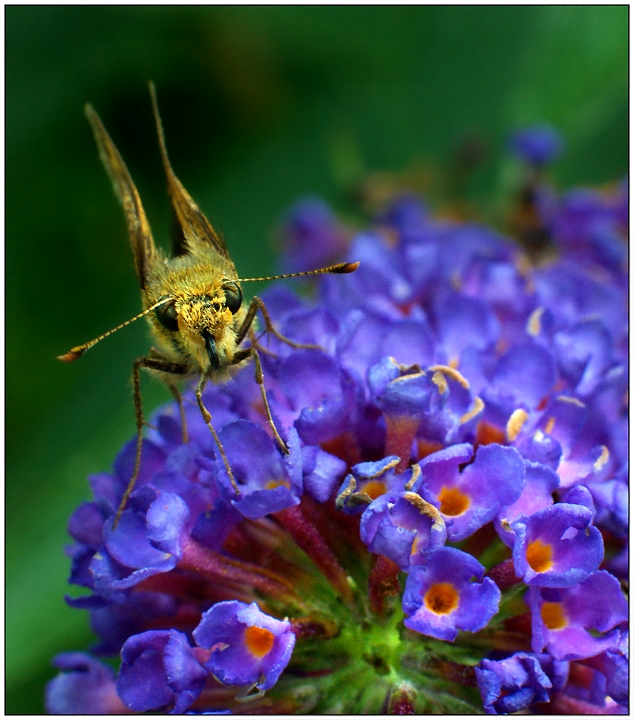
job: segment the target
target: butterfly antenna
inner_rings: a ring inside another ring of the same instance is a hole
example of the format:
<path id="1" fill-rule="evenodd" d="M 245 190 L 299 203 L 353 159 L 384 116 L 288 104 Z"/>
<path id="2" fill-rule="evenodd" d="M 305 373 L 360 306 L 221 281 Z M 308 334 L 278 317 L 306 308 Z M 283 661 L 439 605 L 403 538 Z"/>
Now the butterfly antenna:
<path id="1" fill-rule="evenodd" d="M 346 274 L 354 272 L 359 266 L 360 262 L 358 261 L 353 263 L 346 262 L 314 270 L 285 274 L 265 277 L 253 278 L 240 278 L 237 282 L 244 282 L 267 281 L 282 279 L 305 276 L 315 275 L 328 273 L 339 274 Z"/>
<path id="2" fill-rule="evenodd" d="M 94 339 L 81 345 L 74 347 L 66 353 L 57 357 L 57 359 L 63 362 L 71 362 L 79 358 L 88 350 L 101 341 L 117 331 L 143 317 L 160 306 L 169 302 L 173 299 L 169 297 L 162 299 L 142 312 Z"/>

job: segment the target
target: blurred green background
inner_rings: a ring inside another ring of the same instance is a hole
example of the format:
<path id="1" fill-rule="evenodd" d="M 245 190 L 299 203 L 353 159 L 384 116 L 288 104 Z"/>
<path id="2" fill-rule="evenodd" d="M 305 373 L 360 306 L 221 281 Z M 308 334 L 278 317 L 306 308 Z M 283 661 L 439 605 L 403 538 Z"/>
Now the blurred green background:
<path id="1" fill-rule="evenodd" d="M 59 364 L 54 357 L 139 312 L 139 300 L 123 218 L 100 162 L 82 107 L 87 100 L 93 103 L 120 150 L 139 189 L 157 239 L 167 236 L 168 208 L 146 81 L 155 80 L 172 163 L 179 177 L 226 238 L 239 271 L 244 277 L 273 270 L 270 236 L 283 212 L 298 198 L 310 192 L 344 208 L 344 184 L 362 172 L 403 169 L 417 157 L 436 167 L 446 163 L 461 138 L 476 135 L 489 151 L 467 189 L 472 200 L 494 206 L 504 172 L 504 145 L 510 130 L 532 122 L 551 122 L 565 134 L 568 150 L 553 172 L 558 185 L 603 183 L 621 178 L 628 168 L 628 7 L 619 7 L 76 7 L 8 6 L 6 12 L 6 632 L 7 713 L 41 713 L 45 681 L 54 675 L 49 659 L 59 651 L 90 647 L 87 614 L 64 605 L 69 561 L 63 552 L 68 515 L 88 494 L 86 474 L 108 469 L 120 445 L 135 432 L 129 379 L 132 361 L 149 347 L 142 323 L 117 334 L 74 365 Z M 147 408 L 169 399 L 163 388 L 146 380 L 143 392 Z"/>

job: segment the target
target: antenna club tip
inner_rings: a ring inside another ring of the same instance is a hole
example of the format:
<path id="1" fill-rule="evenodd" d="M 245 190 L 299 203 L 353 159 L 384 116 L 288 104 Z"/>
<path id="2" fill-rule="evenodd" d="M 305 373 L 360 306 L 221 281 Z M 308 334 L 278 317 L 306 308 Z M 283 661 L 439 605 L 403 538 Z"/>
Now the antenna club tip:
<path id="1" fill-rule="evenodd" d="M 345 274 L 351 273 L 357 270 L 360 265 L 360 260 L 352 263 L 345 263 L 335 272 Z"/>
<path id="2" fill-rule="evenodd" d="M 70 350 L 66 353 L 57 357 L 57 359 L 63 362 L 67 363 L 72 362 L 80 357 L 84 354 L 85 350 L 76 348 Z"/>

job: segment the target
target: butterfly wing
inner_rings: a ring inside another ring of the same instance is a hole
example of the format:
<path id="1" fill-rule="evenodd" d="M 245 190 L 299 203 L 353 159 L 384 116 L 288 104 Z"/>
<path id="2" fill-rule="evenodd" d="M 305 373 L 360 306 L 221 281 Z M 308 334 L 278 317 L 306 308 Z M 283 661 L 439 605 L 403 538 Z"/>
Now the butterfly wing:
<path id="1" fill-rule="evenodd" d="M 93 131 L 102 161 L 112 181 L 116 195 L 123 206 L 132 248 L 135 269 L 141 288 L 145 288 L 147 282 L 149 269 L 156 257 L 156 251 L 150 227 L 137 190 L 122 158 L 97 114 L 89 103 L 85 108 L 86 114 Z"/>
<path id="2" fill-rule="evenodd" d="M 207 251 L 211 248 L 232 265 L 225 242 L 215 231 L 212 226 L 174 173 L 167 154 L 163 129 L 159 114 L 155 88 L 153 83 L 149 84 L 160 149 L 168 185 L 168 191 L 180 232 L 175 233 L 176 242 L 175 247 L 176 254 L 183 254 L 184 247 L 194 254 L 199 249 Z"/>

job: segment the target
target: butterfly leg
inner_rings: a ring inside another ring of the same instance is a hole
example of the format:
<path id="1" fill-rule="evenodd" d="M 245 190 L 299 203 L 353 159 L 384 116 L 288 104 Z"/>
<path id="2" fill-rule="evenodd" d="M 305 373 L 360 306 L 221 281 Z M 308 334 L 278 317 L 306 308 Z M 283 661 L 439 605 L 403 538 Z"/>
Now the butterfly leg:
<path id="1" fill-rule="evenodd" d="M 212 416 L 204 405 L 202 398 L 202 393 L 208 378 L 204 373 L 198 383 L 196 390 L 196 397 L 200 411 L 204 420 L 211 432 L 222 459 L 228 475 L 235 492 L 239 495 L 240 491 L 236 482 L 232 471 L 221 442 L 211 422 Z"/>
<path id="2" fill-rule="evenodd" d="M 297 343 L 287 338 L 278 331 L 274 326 L 271 320 L 267 309 L 264 303 L 259 297 L 255 296 L 251 301 L 246 315 L 241 327 L 237 333 L 236 342 L 239 345 L 243 340 L 251 327 L 258 309 L 261 311 L 264 320 L 266 331 L 274 335 L 277 339 L 295 349 L 310 349 L 323 350 L 322 346 L 310 344 Z"/>
<path id="3" fill-rule="evenodd" d="M 182 365 L 164 360 L 156 356 L 139 358 L 134 362 L 132 379 L 137 433 L 136 453 L 133 473 L 119 505 L 113 524 L 113 531 L 115 530 L 138 477 L 141 459 L 143 429 L 145 422 L 142 405 L 140 382 L 140 368 L 158 371 L 172 375 L 183 375 L 187 373 L 187 368 Z"/>
<path id="4" fill-rule="evenodd" d="M 257 350 L 254 346 L 243 350 L 240 350 L 234 355 L 233 364 L 237 364 L 246 359 L 253 358 L 255 366 L 255 379 L 260 389 L 265 413 L 267 421 L 273 432 L 276 442 L 284 454 L 289 454 L 289 448 L 279 434 L 274 422 L 271 412 L 264 383 L 264 378 L 260 358 Z"/>

